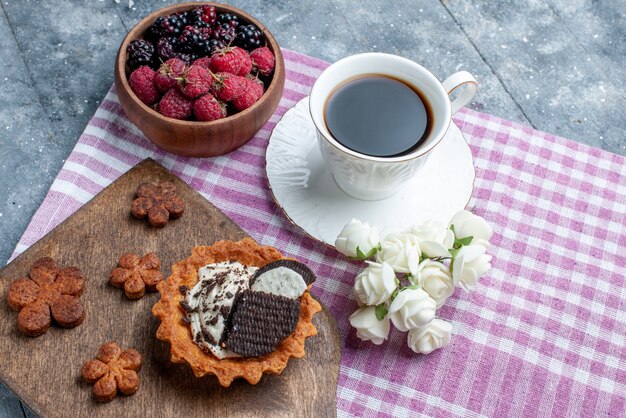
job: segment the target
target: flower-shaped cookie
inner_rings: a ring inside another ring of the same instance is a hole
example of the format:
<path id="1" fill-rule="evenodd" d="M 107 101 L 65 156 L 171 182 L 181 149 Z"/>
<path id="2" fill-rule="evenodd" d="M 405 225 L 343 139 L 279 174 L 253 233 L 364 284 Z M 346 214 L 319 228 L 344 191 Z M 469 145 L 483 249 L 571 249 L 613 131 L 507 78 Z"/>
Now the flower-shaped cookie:
<path id="1" fill-rule="evenodd" d="M 59 326 L 66 328 L 72 328 L 81 324 L 85 317 L 84 307 L 78 297 L 82 294 L 84 287 L 84 279 L 80 270 L 74 267 L 59 269 L 55 260 L 49 257 L 45 257 L 35 261 L 30 270 L 28 278 L 21 278 L 14 281 L 9 287 L 7 295 L 8 304 L 14 310 L 19 311 L 17 322 L 19 331 L 28 336 L 35 337 L 44 334 L 50 326 L 52 317 Z"/>
<path id="2" fill-rule="evenodd" d="M 141 257 L 137 254 L 127 253 L 121 256 L 119 262 L 119 267 L 115 268 L 110 274 L 110 284 L 115 287 L 124 288 L 125 295 L 132 300 L 139 299 L 144 296 L 146 290 L 151 291 L 156 291 L 156 286 L 162 279 L 162 275 L 159 270 L 160 266 L 160 261 L 157 255 L 152 252 Z"/>
<path id="3" fill-rule="evenodd" d="M 138 372 L 142 364 L 142 356 L 137 350 L 133 349 L 122 350 L 115 342 L 110 342 L 101 346 L 99 350 L 96 358 L 91 360 L 84 364 L 81 370 L 81 375 L 88 383 L 94 383 L 92 391 L 95 398 L 101 402 L 109 402 L 115 398 L 118 391 L 125 395 L 132 395 L 138 390 L 140 382 Z"/>
<path id="4" fill-rule="evenodd" d="M 177 218 L 181 217 L 185 209 L 185 203 L 176 193 L 176 188 L 174 184 L 170 182 L 164 182 L 157 185 L 150 183 L 142 183 L 138 188 L 136 192 L 138 197 L 132 202 L 131 209 L 131 213 L 137 218 L 142 219 L 147 217 L 150 224 L 155 227 L 162 227 L 166 225 L 170 218 Z"/>

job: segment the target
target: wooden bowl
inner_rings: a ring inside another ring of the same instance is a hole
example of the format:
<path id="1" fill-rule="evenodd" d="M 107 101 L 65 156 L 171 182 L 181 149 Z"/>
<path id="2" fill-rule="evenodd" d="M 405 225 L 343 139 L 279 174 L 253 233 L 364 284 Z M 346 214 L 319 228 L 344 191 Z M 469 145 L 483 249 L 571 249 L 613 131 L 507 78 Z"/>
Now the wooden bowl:
<path id="1" fill-rule="evenodd" d="M 191 2 L 174 5 L 160 9 L 145 17 L 132 28 L 123 41 L 118 52 L 114 69 L 116 90 L 123 109 L 128 118 L 154 143 L 164 150 L 179 155 L 189 157 L 209 157 L 225 154 L 241 146 L 251 139 L 273 114 L 281 98 L 285 80 L 284 60 L 278 44 L 267 28 L 252 16 L 241 10 L 227 5 L 202 2 Z M 272 80 L 260 100 L 249 108 L 236 114 L 219 120 L 208 122 L 177 120 L 163 116 L 139 100 L 128 84 L 128 75 L 126 65 L 128 44 L 133 40 L 142 38 L 148 29 L 158 17 L 188 10 L 207 4 L 215 6 L 218 13 L 233 13 L 258 27 L 264 35 L 268 46 L 275 55 L 275 68 Z"/>

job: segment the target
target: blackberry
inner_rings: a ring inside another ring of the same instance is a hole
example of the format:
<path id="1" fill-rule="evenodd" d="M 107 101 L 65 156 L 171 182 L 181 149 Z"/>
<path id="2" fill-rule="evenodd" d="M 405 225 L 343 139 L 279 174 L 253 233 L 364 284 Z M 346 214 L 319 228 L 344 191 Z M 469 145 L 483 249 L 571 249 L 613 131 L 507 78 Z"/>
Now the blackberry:
<path id="1" fill-rule="evenodd" d="M 155 49 L 153 44 L 143 39 L 139 39 L 131 42 L 127 48 L 127 53 L 128 57 L 127 62 L 131 70 L 133 70 L 141 66 L 146 65 L 154 68 L 156 65 Z"/>
<path id="2" fill-rule="evenodd" d="M 188 23 L 188 15 L 185 13 L 181 13 L 165 16 L 157 18 L 155 22 L 149 29 L 150 35 L 157 39 L 163 37 L 179 36 L 182 32 L 184 28 Z"/>
<path id="3" fill-rule="evenodd" d="M 227 24 L 232 27 L 235 28 L 240 25 L 239 24 L 239 17 L 233 14 L 232 14 L 224 13 L 226 14 L 222 14 L 217 17 L 217 23 L 222 24 Z"/>
<path id="4" fill-rule="evenodd" d="M 213 27 L 213 31 L 212 35 L 213 39 L 221 40 L 225 45 L 230 45 L 236 38 L 236 32 L 235 27 L 231 26 L 227 23 L 222 23 Z"/>
<path id="5" fill-rule="evenodd" d="M 194 26 L 201 27 L 210 27 L 216 24 L 217 19 L 217 15 L 215 7 L 206 5 L 198 7 L 190 12 L 190 21 Z"/>
<path id="6" fill-rule="evenodd" d="M 252 24 L 247 25 L 242 25 L 237 28 L 236 39 L 236 44 L 249 51 L 251 51 L 257 48 L 264 46 L 265 44 L 264 38 L 259 28 Z"/>
<path id="7" fill-rule="evenodd" d="M 184 30 L 180 37 L 180 47 L 182 51 L 187 52 L 196 52 L 205 51 L 209 40 L 210 39 L 211 29 L 206 27 L 202 28 L 198 28 L 193 26 L 187 26 Z"/>
<path id="8" fill-rule="evenodd" d="M 163 61 L 163 62 L 175 56 L 177 52 L 176 52 L 179 42 L 178 38 L 174 37 L 163 37 L 158 40 L 157 45 L 157 52 L 159 60 Z"/>
<path id="9" fill-rule="evenodd" d="M 200 57 L 200 55 L 196 53 L 189 53 L 181 52 L 183 53 L 178 53 L 173 57 L 180 59 L 185 62 L 186 65 L 190 65 L 191 63 Z"/>
<path id="10" fill-rule="evenodd" d="M 206 50 L 206 54 L 210 56 L 216 51 L 225 47 L 226 45 L 220 40 L 216 39 L 212 39 L 208 41 L 208 46 Z"/>

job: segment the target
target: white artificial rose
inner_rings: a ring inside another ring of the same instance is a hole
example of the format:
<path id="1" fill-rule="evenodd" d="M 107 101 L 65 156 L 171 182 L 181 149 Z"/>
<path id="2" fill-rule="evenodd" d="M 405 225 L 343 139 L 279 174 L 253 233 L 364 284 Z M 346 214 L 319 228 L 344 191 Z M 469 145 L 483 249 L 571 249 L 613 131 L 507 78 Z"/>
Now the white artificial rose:
<path id="1" fill-rule="evenodd" d="M 450 225 L 454 225 L 454 233 L 457 239 L 460 239 L 472 236 L 473 238 L 470 244 L 488 247 L 491 238 L 493 234 L 493 229 L 483 218 L 472 213 L 466 210 L 461 210 L 454 215 L 450 222 Z"/>
<path id="2" fill-rule="evenodd" d="M 455 287 L 451 273 L 447 266 L 439 262 L 438 262 L 427 259 L 420 263 L 420 281 L 422 288 L 431 298 L 435 300 L 437 308 L 439 308 L 444 304 L 448 297 L 452 295 L 455 289 Z"/>
<path id="3" fill-rule="evenodd" d="M 357 246 L 364 255 L 368 253 L 379 244 L 380 239 L 378 229 L 353 218 L 348 224 L 346 224 L 335 241 L 335 246 L 338 251 L 347 256 L 352 257 L 357 257 Z"/>
<path id="4" fill-rule="evenodd" d="M 449 343 L 451 334 L 452 327 L 451 324 L 441 319 L 436 318 L 425 327 L 411 330 L 408 334 L 407 341 L 409 346 L 415 353 L 428 354 L 437 349 L 444 347 Z"/>
<path id="5" fill-rule="evenodd" d="M 390 330 L 390 325 L 388 317 L 386 317 L 379 321 L 377 317 L 376 318 L 375 307 L 369 306 L 357 310 L 349 318 L 351 326 L 355 328 L 357 337 L 364 341 L 372 341 L 373 344 L 379 345 L 387 338 Z"/>
<path id="6" fill-rule="evenodd" d="M 361 304 L 373 306 L 386 302 L 390 298 L 396 287 L 396 276 L 391 266 L 384 262 L 382 264 L 376 263 L 369 263 L 368 267 L 356 277 L 354 287 L 355 294 Z"/>
<path id="7" fill-rule="evenodd" d="M 421 254 L 418 238 L 413 234 L 406 232 L 395 232 L 387 235 L 381 243 L 381 247 L 376 256 L 378 263 L 386 262 L 391 265 L 396 272 L 403 273 L 411 273 L 414 277 L 418 275 L 418 267 Z"/>
<path id="8" fill-rule="evenodd" d="M 407 289 L 400 291 L 390 305 L 388 311 L 389 316 L 395 327 L 399 330 L 405 332 L 411 329 L 422 327 L 432 321 L 435 315 L 436 303 L 423 289 Z"/>
<path id="9" fill-rule="evenodd" d="M 453 280 L 455 285 L 460 284 L 466 290 L 471 290 L 476 284 L 482 275 L 491 268 L 490 262 L 492 257 L 486 253 L 486 248 L 481 245 L 468 245 L 460 248 L 452 265 L 452 270 Z"/>
<path id="10" fill-rule="evenodd" d="M 449 249 L 453 247 L 454 241 L 454 235 L 452 231 L 444 225 L 435 221 L 429 220 L 415 225 L 411 227 L 410 232 L 418 238 L 420 242 L 420 249 L 422 253 L 431 257 L 446 257 L 450 256 Z"/>

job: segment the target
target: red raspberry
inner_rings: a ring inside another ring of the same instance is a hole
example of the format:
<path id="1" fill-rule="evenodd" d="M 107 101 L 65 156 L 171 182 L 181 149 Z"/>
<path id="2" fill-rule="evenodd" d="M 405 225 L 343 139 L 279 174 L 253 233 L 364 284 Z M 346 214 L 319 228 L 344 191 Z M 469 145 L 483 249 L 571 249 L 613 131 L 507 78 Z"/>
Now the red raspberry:
<path id="1" fill-rule="evenodd" d="M 207 94 L 197 99 L 194 104 L 194 113 L 197 119 L 201 121 L 210 121 L 220 119 L 226 117 L 226 106 L 218 101 L 215 97 L 210 94 Z"/>
<path id="2" fill-rule="evenodd" d="M 182 93 L 191 98 L 195 98 L 208 92 L 213 80 L 210 72 L 206 68 L 196 65 L 192 65 L 182 75 L 179 85 Z"/>
<path id="3" fill-rule="evenodd" d="M 193 105 L 193 101 L 179 92 L 178 89 L 170 89 L 161 100 L 158 105 L 158 111 L 163 115 L 171 118 L 184 120 L 189 119 L 192 113 Z"/>
<path id="4" fill-rule="evenodd" d="M 149 106 L 157 102 L 160 96 L 158 91 L 154 83 L 156 72 L 147 66 L 141 66 L 132 72 L 129 78 L 129 83 L 132 90 L 142 102 Z"/>
<path id="5" fill-rule="evenodd" d="M 162 92 L 165 92 L 175 86 L 178 78 L 180 78 L 186 67 L 185 62 L 177 58 L 171 58 L 162 64 L 156 74 L 154 82 L 158 90 Z"/>
<path id="6" fill-rule="evenodd" d="M 224 101 L 231 101 L 242 94 L 246 85 L 246 78 L 227 73 L 222 72 L 215 74 L 215 80 L 211 87 L 211 93 L 218 99 Z"/>
<path id="7" fill-rule="evenodd" d="M 271 74 L 274 69 L 275 63 L 275 58 L 271 50 L 267 47 L 262 47 L 254 50 L 250 53 L 250 57 L 252 61 L 253 66 L 257 69 L 259 73 L 263 75 L 267 75 Z"/>
<path id="8" fill-rule="evenodd" d="M 237 75 L 247 75 L 246 69 L 251 66 L 251 62 L 247 52 L 238 47 L 226 47 L 216 51 L 212 56 L 211 63 L 211 70 L 214 72 L 225 72 Z"/>
<path id="9" fill-rule="evenodd" d="M 232 100 L 232 103 L 236 109 L 241 111 L 250 107 L 260 99 L 263 94 L 263 84 L 252 79 L 245 78 L 245 85 L 243 93 L 238 97 Z"/>
<path id="10" fill-rule="evenodd" d="M 197 65 L 206 68 L 206 69 L 210 69 L 211 57 L 207 56 L 198 59 L 193 62 L 192 65 Z"/>
<path id="11" fill-rule="evenodd" d="M 251 71 L 253 67 L 251 59 L 248 52 L 242 48 L 236 48 L 234 52 L 238 53 L 240 55 L 241 63 L 241 67 L 237 75 L 242 76 L 247 76 Z"/>

